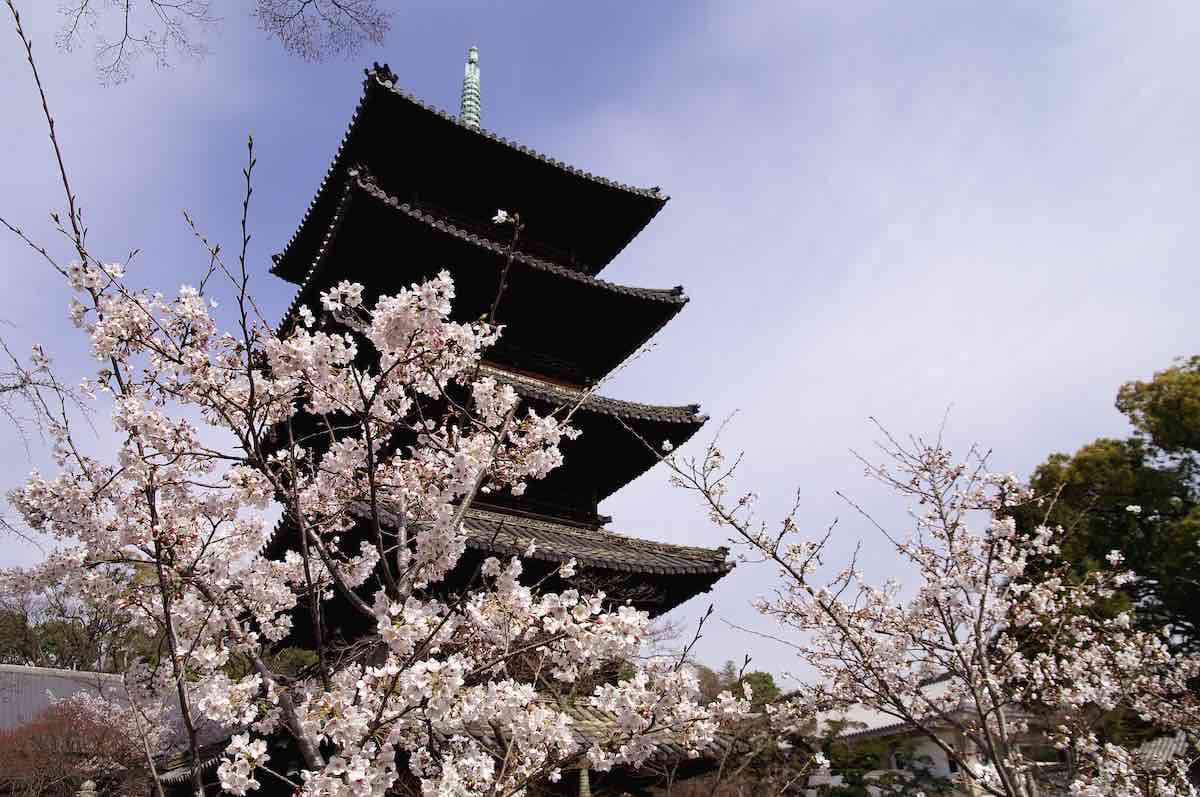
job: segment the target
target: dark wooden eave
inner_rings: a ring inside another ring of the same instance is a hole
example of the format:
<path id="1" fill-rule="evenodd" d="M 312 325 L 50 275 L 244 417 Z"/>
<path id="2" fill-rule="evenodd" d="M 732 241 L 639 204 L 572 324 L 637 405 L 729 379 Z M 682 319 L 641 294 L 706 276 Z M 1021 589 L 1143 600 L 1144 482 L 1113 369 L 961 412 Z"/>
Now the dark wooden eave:
<path id="1" fill-rule="evenodd" d="M 546 381 L 535 377 L 484 364 L 480 368 L 481 375 L 490 376 L 512 386 L 520 395 L 542 401 L 563 408 L 618 417 L 629 421 L 643 420 L 674 424 L 695 425 L 697 430 L 708 418 L 700 413 L 700 404 L 676 405 L 657 405 L 611 398 L 596 393 Z M 662 444 L 658 441 L 652 441 L 651 445 Z"/>
<path id="2" fill-rule="evenodd" d="M 725 547 L 709 548 L 669 544 L 621 534 L 606 529 L 560 522 L 550 518 L 518 515 L 491 508 L 471 506 L 463 519 L 468 553 L 447 580 L 450 585 L 475 572 L 478 562 L 488 556 L 521 558 L 531 583 L 539 582 L 564 563 L 574 558 L 580 567 L 572 579 L 544 582 L 548 589 L 559 590 L 574 587 L 586 593 L 605 592 L 612 606 L 627 602 L 655 617 L 708 590 L 735 567 Z M 385 529 L 397 526 L 398 520 L 382 509 L 380 519 Z M 356 511 L 366 514 L 365 504 Z M 530 543 L 535 544 L 533 554 L 529 554 Z"/>
<path id="3" fill-rule="evenodd" d="M 385 66 L 368 69 L 363 94 L 343 140 L 294 236 L 274 259 L 273 274 L 298 284 L 311 263 L 340 201 L 340 188 L 350 167 L 363 162 L 377 175 L 384 189 L 414 206 L 427 208 L 485 236 L 503 240 L 507 230 L 490 228 L 486 222 L 500 208 L 521 213 L 528 250 L 588 274 L 597 274 L 639 233 L 668 200 L 659 190 L 630 187 L 583 171 L 490 132 L 464 125 L 458 118 L 421 101 L 396 86 L 396 76 Z"/>
<path id="4" fill-rule="evenodd" d="M 618 572 L 638 574 L 714 576 L 714 581 L 732 570 L 735 563 L 728 559 L 729 548 L 721 546 L 713 548 L 679 545 L 643 539 L 597 527 L 558 521 L 552 518 L 510 512 L 487 506 L 471 506 L 465 514 L 464 521 L 468 548 L 487 553 L 562 564 L 572 558 L 584 565 Z M 285 517 L 279 520 L 260 552 L 265 557 L 280 560 L 287 550 L 299 550 L 295 530 Z M 380 507 L 380 521 L 385 528 L 396 528 L 400 521 L 389 509 Z M 368 517 L 370 507 L 364 502 L 349 505 L 350 515 L 362 518 Z M 538 545 L 533 557 L 526 555 L 530 540 Z"/>
<path id="5" fill-rule="evenodd" d="M 632 537 L 596 527 L 559 521 L 552 518 L 509 512 L 497 507 L 476 505 L 469 508 L 463 520 L 467 551 L 442 586 L 451 590 L 463 587 L 476 571 L 479 563 L 487 556 L 516 557 L 524 561 L 531 583 L 540 581 L 572 557 L 581 565 L 573 579 L 546 584 L 548 588 L 559 590 L 574 587 L 586 592 L 604 591 L 613 605 L 628 602 L 655 617 L 706 591 L 733 569 L 735 563 L 728 558 L 729 549 L 677 545 Z M 281 559 L 287 550 L 298 550 L 297 530 L 283 517 L 260 552 L 268 558 Z M 337 618 L 337 632 L 349 640 L 369 631 L 353 611 L 331 611 L 329 616 Z M 348 510 L 365 522 L 341 534 L 344 549 L 356 549 L 358 539 L 366 534 L 365 521 L 370 511 L 365 503 L 354 503 Z M 380 509 L 380 520 L 385 533 L 399 526 L 399 519 L 385 508 Z M 288 644 L 309 644 L 301 639 L 303 622 L 298 621 L 297 633 Z M 377 587 L 372 585 L 361 588 L 364 596 Z M 536 545 L 532 556 L 528 552 L 531 542 Z"/>
<path id="6" fill-rule="evenodd" d="M 505 247 L 387 195 L 366 170 L 354 169 L 347 173 L 340 200 L 299 289 L 279 327 L 286 334 L 303 304 L 320 314 L 319 293 L 345 278 L 366 285 L 368 299 L 399 290 L 446 269 L 456 281 L 455 317 L 466 322 L 487 314 L 499 289 L 505 264 Z M 688 302 L 681 288 L 655 289 L 617 285 L 532 255 L 517 253 L 507 279 L 496 319 L 507 328 L 497 348 L 502 364 L 528 368 L 530 352 L 536 352 L 545 376 L 576 384 L 593 384 L 634 353 Z"/>
<path id="7" fill-rule="evenodd" d="M 582 565 L 608 570 L 639 574 L 723 576 L 732 570 L 734 564 L 727 559 L 728 549 L 676 545 L 632 537 L 607 530 L 518 516 L 491 510 L 470 508 L 467 512 L 464 521 L 470 547 L 492 554 L 561 563 L 573 558 Z M 537 545 L 532 557 L 525 553 L 531 541 Z"/>
<path id="8" fill-rule="evenodd" d="M 481 363 L 479 375 L 511 386 L 521 398 L 523 406 L 541 415 L 566 419 L 582 433 L 576 438 L 560 441 L 564 462 L 542 479 L 528 481 L 526 492 L 518 497 L 502 491 L 487 499 L 507 511 L 528 512 L 597 527 L 606 521 L 599 513 L 600 503 L 659 463 L 665 441 L 677 448 L 690 440 L 708 420 L 697 405 L 657 405 L 614 399 L 591 392 L 563 386 Z M 399 445 L 408 444 L 400 436 L 394 442 Z"/>
<path id="9" fill-rule="evenodd" d="M 697 405 L 663 406 L 613 399 L 590 392 L 570 388 L 484 365 L 481 373 L 510 385 L 536 412 L 561 418 L 570 412 L 572 424 L 583 432 L 576 440 L 564 440 L 560 445 L 565 462 L 544 479 L 530 482 L 525 495 L 515 498 L 500 496 L 496 499 L 513 508 L 530 507 L 547 514 L 599 522 L 598 505 L 618 490 L 639 477 L 659 462 L 663 441 L 669 441 L 675 448 L 689 441 L 708 420 Z"/>

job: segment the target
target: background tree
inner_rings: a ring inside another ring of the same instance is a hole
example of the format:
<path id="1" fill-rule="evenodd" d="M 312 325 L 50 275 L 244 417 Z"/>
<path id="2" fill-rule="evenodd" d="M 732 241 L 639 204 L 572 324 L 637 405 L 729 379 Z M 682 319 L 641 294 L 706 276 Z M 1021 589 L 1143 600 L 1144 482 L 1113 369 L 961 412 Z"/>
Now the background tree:
<path id="1" fill-rule="evenodd" d="M 715 690 L 714 694 L 723 691 L 739 693 L 745 683 L 752 688 L 751 704 L 754 711 L 761 711 L 767 705 L 775 702 L 782 693 L 776 684 L 772 674 L 764 671 L 746 671 L 746 665 L 740 668 L 733 660 L 726 660 L 718 673 L 704 666 L 697 666 L 702 692 L 708 682 L 710 691 Z"/>
<path id="2" fill-rule="evenodd" d="M 719 674 L 708 666 L 702 664 L 692 663 L 699 683 L 700 692 L 705 702 L 708 703 L 716 699 L 722 690 L 722 683 Z"/>
<path id="3" fill-rule="evenodd" d="M 723 685 L 737 684 L 741 677 L 742 671 L 734 661 L 730 660 L 726 660 L 719 671 L 718 676 Z"/>
<path id="4" fill-rule="evenodd" d="M 869 474 L 896 492 L 910 508 L 913 527 L 903 533 L 891 530 L 864 513 L 916 581 L 908 591 L 895 579 L 878 586 L 867 581 L 854 559 L 827 579 L 819 575 L 828 536 L 805 538 L 795 524 L 794 509 L 775 524 L 755 516 L 755 492 L 733 491 L 732 480 L 741 458 L 727 459 L 715 440 L 700 458 L 666 457 L 678 485 L 698 493 L 711 520 L 776 568 L 782 586 L 770 597 L 758 599 L 758 610 L 781 625 L 800 660 L 814 671 L 814 681 L 802 685 L 770 713 L 778 734 L 801 733 L 812 717 L 861 706 L 891 718 L 913 735 L 933 744 L 952 766 L 960 788 L 999 797 L 1031 797 L 1038 793 L 1039 762 L 1027 754 L 1028 735 L 1052 744 L 1069 759 L 1072 794 L 1120 797 L 1197 793 L 1186 776 L 1200 732 L 1200 706 L 1188 683 L 1200 673 L 1200 657 L 1171 653 L 1161 634 L 1135 629 L 1128 611 L 1109 615 L 1097 607 L 1137 576 L 1124 569 L 1121 551 L 1109 551 L 1105 568 L 1078 576 L 1061 552 L 1072 531 L 1047 524 L 1030 531 L 1017 529 L 1012 507 L 1035 499 L 1013 476 L 989 473 L 985 457 L 973 449 L 964 461 L 956 459 L 940 443 L 913 438 L 904 445 L 885 433 L 884 463 L 865 462 Z M 1105 715 L 1125 713 L 1165 734 L 1184 733 L 1191 743 L 1188 753 L 1167 762 L 1122 740 L 1104 736 Z M 926 689 L 935 677 L 939 688 Z"/>
<path id="5" fill-rule="evenodd" d="M 25 583 L 19 573 L 0 573 L 0 663 L 102 672 L 122 672 L 139 656 L 152 655 L 157 643 L 131 624 L 131 613 L 109 604 L 91 600 L 61 584 L 43 588 Z"/>
<path id="6" fill-rule="evenodd" d="M 1149 382 L 1135 381 L 1123 385 L 1118 394 L 1117 407 L 1128 416 L 1140 435 L 1147 439 L 1164 455 L 1194 460 L 1200 452 L 1200 355 L 1179 361 L 1176 365 L 1157 373 Z"/>
<path id="7" fill-rule="evenodd" d="M 763 671 L 752 671 L 745 674 L 742 678 L 742 682 L 749 685 L 752 689 L 751 705 L 753 710 L 758 711 L 762 710 L 766 705 L 774 703 L 780 696 L 781 692 L 770 673 Z"/>
<path id="8" fill-rule="evenodd" d="M 745 666 L 740 668 L 731 660 L 726 660 L 719 672 L 706 665 L 694 662 L 690 663 L 700 685 L 700 691 L 706 702 L 714 701 L 719 694 L 726 691 L 740 694 L 744 684 L 748 684 L 754 692 L 751 703 L 754 711 L 760 711 L 768 704 L 772 703 L 780 697 L 781 692 L 775 682 L 772 674 L 764 671 L 745 671 Z"/>
<path id="9" fill-rule="evenodd" d="M 1018 507 L 1013 511 L 1019 527 L 1027 533 L 1044 522 L 1071 530 L 1062 550 L 1079 576 L 1104 567 L 1108 552 L 1119 549 L 1137 578 L 1121 588 L 1123 598 L 1108 608 L 1111 613 L 1130 605 L 1140 626 L 1152 630 L 1170 627 L 1172 647 L 1183 650 L 1200 651 L 1200 529 L 1200 492 L 1197 481 L 1197 466 L 1200 455 L 1200 357 L 1193 357 L 1154 375 L 1151 380 L 1130 382 L 1120 388 L 1116 405 L 1131 421 L 1136 433 L 1128 439 L 1101 438 L 1085 445 L 1072 455 L 1055 453 L 1036 469 L 1030 481 L 1031 487 L 1052 502 L 1047 505 Z"/>

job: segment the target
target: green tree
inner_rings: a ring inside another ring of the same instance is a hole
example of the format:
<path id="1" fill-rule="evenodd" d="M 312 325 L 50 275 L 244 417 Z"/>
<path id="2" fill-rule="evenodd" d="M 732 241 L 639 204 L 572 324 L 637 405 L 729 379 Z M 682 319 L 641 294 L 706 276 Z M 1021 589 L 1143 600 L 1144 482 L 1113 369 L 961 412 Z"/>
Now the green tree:
<path id="1" fill-rule="evenodd" d="M 753 691 L 752 696 L 752 706 L 755 711 L 761 710 L 764 706 L 777 700 L 781 693 L 771 674 L 763 671 L 754 671 L 745 674 L 742 680 L 750 685 Z"/>
<path id="2" fill-rule="evenodd" d="M 0 663 L 110 672 L 122 672 L 132 658 L 154 654 L 155 642 L 130 626 L 128 613 L 118 608 L 83 599 L 62 586 L 46 589 L 28 587 L 0 579 Z"/>
<path id="3" fill-rule="evenodd" d="M 781 692 L 770 673 L 761 671 L 742 672 L 733 661 L 729 659 L 722 667 L 718 674 L 706 667 L 700 669 L 701 690 L 707 698 L 709 690 L 713 690 L 713 698 L 719 691 L 728 690 L 740 695 L 743 683 L 749 684 L 753 690 L 752 706 L 755 711 L 759 711 L 764 706 L 780 698 Z"/>
<path id="4" fill-rule="evenodd" d="M 1139 623 L 1148 628 L 1169 627 L 1179 649 L 1200 651 L 1200 529 L 1200 492 L 1196 478 L 1200 452 L 1200 357 L 1194 357 L 1156 374 L 1149 382 L 1131 381 L 1120 388 L 1116 406 L 1129 417 L 1136 433 L 1128 439 L 1100 438 L 1071 454 L 1054 453 L 1032 474 L 1031 486 L 1050 500 L 1041 507 L 1028 507 L 1016 513 L 1017 522 L 1027 529 L 1044 522 L 1062 526 L 1071 532 L 1063 553 L 1083 572 L 1107 565 L 1106 558 L 1115 549 L 1125 557 L 1125 565 L 1138 576 L 1112 608 L 1133 607 Z"/>
<path id="5" fill-rule="evenodd" d="M 1116 405 L 1131 421 L 1140 435 L 1148 439 L 1155 448 L 1167 455 L 1195 461 L 1200 451 L 1200 356 L 1194 356 L 1156 374 L 1149 382 L 1133 381 L 1122 386 L 1118 394 Z"/>
<path id="6" fill-rule="evenodd" d="M 722 689 L 728 689 L 740 682 L 741 672 L 736 664 L 731 660 L 727 660 L 719 671 L 718 676 Z"/>
<path id="7" fill-rule="evenodd" d="M 711 668 L 701 664 L 693 664 L 699 683 L 700 691 L 703 697 L 703 702 L 707 704 L 715 700 L 722 690 L 722 682 L 720 676 Z"/>

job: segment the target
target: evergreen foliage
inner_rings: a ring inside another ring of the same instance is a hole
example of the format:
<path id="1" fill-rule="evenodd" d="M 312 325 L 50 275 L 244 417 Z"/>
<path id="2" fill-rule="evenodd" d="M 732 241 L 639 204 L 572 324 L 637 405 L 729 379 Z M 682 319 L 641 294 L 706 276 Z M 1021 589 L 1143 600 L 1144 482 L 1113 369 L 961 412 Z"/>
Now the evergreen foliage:
<path id="1" fill-rule="evenodd" d="M 1190 651 L 1200 650 L 1200 524 L 1200 482 L 1196 479 L 1200 446 L 1200 357 L 1193 357 L 1155 374 L 1151 381 L 1131 381 L 1120 388 L 1115 406 L 1127 415 L 1136 432 L 1127 439 L 1099 438 L 1072 454 L 1054 453 L 1034 471 L 1030 485 L 1049 500 L 1040 507 L 1023 507 L 1014 513 L 1021 528 L 1032 529 L 1044 522 L 1071 530 L 1063 553 L 1081 575 L 1103 567 L 1109 552 L 1119 549 L 1138 578 L 1126 586 L 1114 610 L 1131 604 L 1141 627 L 1148 629 L 1170 628 L 1174 648 Z"/>

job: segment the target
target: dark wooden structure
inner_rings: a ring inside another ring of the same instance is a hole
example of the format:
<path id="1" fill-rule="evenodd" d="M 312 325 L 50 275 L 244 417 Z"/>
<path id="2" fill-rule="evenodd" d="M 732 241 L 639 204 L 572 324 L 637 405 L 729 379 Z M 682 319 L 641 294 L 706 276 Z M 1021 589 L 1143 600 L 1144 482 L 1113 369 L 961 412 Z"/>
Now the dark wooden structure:
<path id="1" fill-rule="evenodd" d="M 274 259 L 273 273 L 298 287 L 280 328 L 287 332 L 304 306 L 321 317 L 320 293 L 345 279 L 363 284 L 366 303 L 448 269 L 455 282 L 454 315 L 460 321 L 486 316 L 501 287 L 512 229 L 490 221 L 499 207 L 520 213 L 523 227 L 495 319 L 506 327 L 501 342 L 486 354 L 485 374 L 511 385 L 527 404 L 542 412 L 577 406 L 572 420 L 583 435 L 562 445 L 565 464 L 543 480 L 532 482 L 523 496 L 480 495 L 466 516 L 469 552 L 461 568 L 469 572 L 480 557 L 495 554 L 522 556 L 530 539 L 538 544 L 528 570 L 539 577 L 572 557 L 580 561 L 582 578 L 621 602 L 628 600 L 657 616 L 708 588 L 731 569 L 726 550 L 665 544 L 612 532 L 598 504 L 658 462 L 652 445 L 686 443 L 707 420 L 697 405 L 659 406 L 612 399 L 588 391 L 644 344 L 688 302 L 681 287 L 658 289 L 617 285 L 597 276 L 668 200 L 658 189 L 634 188 L 581 171 L 428 105 L 401 90 L 386 65 L 366 71 L 362 98 L 333 160 L 294 236 Z M 298 543 L 286 522 L 276 532 L 268 551 L 279 554 Z M 351 625 L 330 628 L 334 637 L 353 637 L 358 630 Z"/>
<path id="2" fill-rule="evenodd" d="M 453 590 L 489 555 L 520 557 L 531 580 L 548 579 L 548 587 L 604 591 L 614 603 L 630 603 L 656 616 L 707 590 L 733 568 L 726 549 L 667 544 L 609 531 L 598 504 L 658 462 L 654 446 L 686 443 L 707 420 L 697 405 L 659 406 L 606 398 L 590 389 L 636 352 L 688 302 L 681 287 L 654 289 L 611 284 L 597 276 L 668 201 L 659 190 L 629 187 L 582 171 L 479 128 L 478 85 L 464 85 L 463 117 L 456 117 L 425 104 L 397 87 L 394 73 L 379 64 L 366 72 L 362 97 L 336 155 L 293 237 L 274 259 L 272 273 L 298 287 L 279 328 L 284 334 L 297 322 L 302 306 L 321 318 L 320 293 L 346 279 L 363 284 L 365 303 L 448 270 L 455 281 L 454 316 L 462 322 L 486 315 L 499 292 L 512 230 L 490 222 L 498 208 L 519 212 L 524 226 L 495 319 L 505 327 L 501 342 L 486 354 L 483 373 L 512 386 L 525 403 L 542 413 L 573 407 L 572 422 L 583 435 L 562 445 L 565 464 L 543 480 L 531 482 L 523 496 L 481 494 L 466 512 L 467 552 L 445 583 Z M 710 769 L 730 741 L 722 738 L 698 760 L 665 739 L 656 745 L 655 768 L 592 773 L 597 793 L 644 793 L 665 766 L 681 777 Z M 374 631 L 366 620 L 336 599 L 322 614 L 325 641 L 348 643 Z M 566 704 L 583 750 L 611 719 L 582 705 Z M 191 756 L 164 761 L 160 779 L 174 795 L 187 792 Z M 263 552 L 274 558 L 299 547 L 298 532 L 284 517 Z M 589 775 L 584 758 L 554 791 L 588 793 Z M 307 611 L 298 611 L 288 645 L 313 646 Z M 206 782 L 213 782 L 224 744 L 203 749 L 201 767 Z M 580 567 L 567 585 L 553 574 L 572 557 Z M 272 760 L 295 760 L 295 753 L 281 735 Z M 267 777 L 263 794 L 287 791 Z M 359 539 L 362 527 L 343 534 L 343 542 Z"/>

